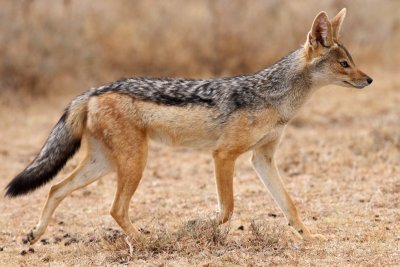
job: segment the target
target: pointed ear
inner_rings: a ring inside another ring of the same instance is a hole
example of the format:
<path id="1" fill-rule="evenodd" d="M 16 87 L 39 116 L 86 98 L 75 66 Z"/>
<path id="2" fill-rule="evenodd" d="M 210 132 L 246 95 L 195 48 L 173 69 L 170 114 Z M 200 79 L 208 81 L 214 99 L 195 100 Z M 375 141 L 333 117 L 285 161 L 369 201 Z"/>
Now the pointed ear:
<path id="1" fill-rule="evenodd" d="M 340 32 L 342 24 L 346 15 L 346 8 L 343 8 L 331 21 L 332 28 L 333 34 L 333 39 L 336 41 L 338 41 L 340 36 Z"/>
<path id="2" fill-rule="evenodd" d="M 314 20 L 312 27 L 309 33 L 308 34 L 307 40 L 307 44 L 313 48 L 317 48 L 319 44 L 320 45 L 324 47 L 329 47 L 334 44 L 333 43 L 332 26 L 326 13 L 322 11 L 318 14 Z"/>

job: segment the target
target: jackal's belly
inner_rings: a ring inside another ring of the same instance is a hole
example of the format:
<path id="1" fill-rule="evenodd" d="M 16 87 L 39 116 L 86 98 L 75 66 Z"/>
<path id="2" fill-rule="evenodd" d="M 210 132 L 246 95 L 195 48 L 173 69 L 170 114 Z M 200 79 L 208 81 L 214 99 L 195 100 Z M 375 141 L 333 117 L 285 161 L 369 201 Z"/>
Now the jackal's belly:
<path id="1" fill-rule="evenodd" d="M 196 131 L 196 129 L 179 129 L 178 131 L 173 131 L 176 129 L 159 130 L 161 129 L 152 129 L 148 132 L 151 140 L 167 145 L 172 146 L 192 147 L 205 148 L 209 148 L 214 147 L 218 138 L 217 134 L 212 134 L 203 133 L 201 129 L 197 129 L 201 131 Z"/>
<path id="2" fill-rule="evenodd" d="M 142 113 L 142 119 L 145 125 L 148 136 L 153 140 L 171 146 L 200 147 L 213 147 L 221 134 L 221 125 L 218 121 L 218 116 L 211 108 L 198 107 L 184 108 L 180 107 L 158 106 L 158 109 L 152 109 Z M 147 107 L 150 105 L 146 104 L 144 105 Z"/>
<path id="3" fill-rule="evenodd" d="M 220 134 L 217 126 L 213 126 L 213 123 L 208 121 L 202 120 L 193 121 L 189 116 L 185 118 L 177 118 L 174 121 L 170 120 L 151 125 L 147 128 L 147 132 L 150 139 L 170 146 L 199 147 L 208 148 L 214 146 L 218 139 Z"/>
<path id="4" fill-rule="evenodd" d="M 250 113 L 246 110 L 232 114 L 226 122 L 222 123 L 219 118 L 219 113 L 214 109 L 196 106 L 196 107 L 187 108 L 166 106 L 159 106 L 156 108 L 147 109 L 154 104 L 142 103 L 137 104 L 141 109 L 142 119 L 146 126 L 146 131 L 150 139 L 172 146 L 198 147 L 211 148 L 220 145 L 233 149 L 237 148 L 244 151 L 250 149 L 260 144 L 276 139 L 280 134 L 282 130 L 281 125 L 276 125 L 278 117 L 275 111 L 271 110 L 258 111 L 257 113 Z"/>

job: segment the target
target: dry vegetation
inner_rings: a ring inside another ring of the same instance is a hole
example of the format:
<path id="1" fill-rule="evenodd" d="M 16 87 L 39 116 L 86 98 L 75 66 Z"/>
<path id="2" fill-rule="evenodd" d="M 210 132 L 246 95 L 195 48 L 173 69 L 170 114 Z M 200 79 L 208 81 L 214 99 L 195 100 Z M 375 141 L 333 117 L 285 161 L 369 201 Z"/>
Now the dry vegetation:
<path id="1" fill-rule="evenodd" d="M 121 77 L 134 75 L 203 77 L 249 73 L 262 69 L 302 44 L 316 13 L 323 9 L 333 14 L 345 6 L 350 10 L 344 28 L 343 38 L 359 63 L 378 62 L 389 69 L 398 68 L 399 53 L 395 53 L 400 42 L 400 20 L 397 14 L 400 4 L 396 1 L 309 1 L 289 1 L 271 0 L 267 1 L 223 0 L 186 1 L 180 0 L 97 1 L 81 0 L 48 1 L 44 0 L 0 0 L 0 59 L 0 89 L 10 91 L 19 90 L 34 94 L 48 92 L 78 92 Z"/>
<path id="2" fill-rule="evenodd" d="M 0 130 L 0 188 L 32 160 L 65 106 L 76 93 L 116 78 L 135 75 L 204 77 L 253 72 L 266 66 L 302 43 L 314 15 L 322 9 L 332 14 L 344 6 L 349 7 L 344 29 L 344 41 L 360 67 L 374 78 L 374 84 L 365 90 L 331 87 L 320 89 L 288 128 L 278 153 L 278 163 L 288 188 L 298 206 L 301 216 L 312 231 L 323 234 L 329 239 L 325 242 L 307 243 L 297 240 L 290 232 L 281 213 L 252 170 L 246 154 L 238 160 L 235 178 L 235 213 L 228 225 L 217 226 L 213 220 L 216 203 L 212 161 L 208 152 L 168 148 L 152 143 L 147 169 L 140 186 L 132 201 L 130 215 L 143 234 L 143 245 L 130 249 L 118 227 L 108 213 L 115 189 L 115 175 L 110 175 L 83 190 L 76 191 L 60 205 L 42 241 L 31 249 L 21 242 L 22 237 L 36 222 L 50 185 L 17 200 L 1 199 L 0 204 L 0 266 L 80 265 L 187 266 L 263 266 L 267 265 L 312 266 L 399 266 L 400 261 L 400 79 L 397 74 L 400 57 L 400 18 L 397 13 L 400 8 L 398 1 L 172 1 L 74 1 L 2 1 L 0 12 Z M 55 180 L 59 180 L 78 163 L 78 154 Z"/>

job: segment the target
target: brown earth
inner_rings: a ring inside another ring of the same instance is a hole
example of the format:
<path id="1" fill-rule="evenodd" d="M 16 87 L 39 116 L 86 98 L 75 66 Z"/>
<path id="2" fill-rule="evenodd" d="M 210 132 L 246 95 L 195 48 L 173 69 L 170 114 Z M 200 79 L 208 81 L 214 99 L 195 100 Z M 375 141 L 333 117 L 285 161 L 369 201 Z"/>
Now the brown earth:
<path id="1" fill-rule="evenodd" d="M 287 129 L 277 155 L 277 161 L 286 184 L 298 207 L 301 216 L 312 232 L 323 234 L 329 239 L 325 242 L 304 243 L 294 237 L 276 205 L 251 168 L 248 154 L 238 159 L 235 177 L 235 212 L 230 223 L 218 227 L 213 221 L 217 204 L 213 173 L 212 157 L 208 152 L 151 145 L 146 172 L 137 192 L 132 200 L 130 214 L 136 226 L 143 231 L 144 243 L 130 251 L 118 227 L 109 214 L 115 188 L 115 175 L 110 175 L 65 199 L 58 209 L 41 242 L 31 247 L 22 244 L 22 238 L 36 223 L 50 186 L 61 179 L 76 166 L 80 155 L 73 159 L 54 181 L 30 195 L 15 199 L 0 199 L 0 266 L 71 266 L 130 264 L 134 266 L 261 266 L 270 265 L 305 266 L 400 266 L 400 80 L 398 76 L 400 52 L 400 1 L 353 0 L 255 1 L 236 0 L 202 1 L 169 0 L 103 1 L 75 0 L 54 1 L 40 0 L 0 0 L 0 188 L 4 186 L 33 159 L 69 101 L 82 90 L 125 76 L 166 76 L 207 77 L 251 73 L 267 66 L 303 43 L 313 19 L 320 10 L 326 10 L 331 17 L 343 7 L 349 8 L 343 28 L 343 41 L 362 70 L 374 78 L 373 85 L 363 90 L 334 87 L 325 88 L 317 92 Z"/>
<path id="2" fill-rule="evenodd" d="M 75 192 L 60 205 L 41 242 L 32 246 L 33 253 L 21 241 L 27 231 L 35 225 L 50 184 L 29 195 L 16 199 L 1 199 L 0 204 L 0 266 L 65 265 L 113 265 L 124 264 L 152 266 L 263 266 L 267 265 L 334 266 L 395 266 L 400 264 L 400 96 L 400 82 L 391 75 L 372 70 L 364 70 L 376 79 L 372 86 L 363 90 L 334 87 L 324 88 L 315 94 L 299 115 L 287 129 L 277 155 L 278 163 L 288 188 L 297 204 L 301 216 L 312 231 L 325 235 L 329 239 L 324 242 L 305 243 L 296 239 L 291 233 L 281 213 L 249 165 L 249 155 L 245 155 L 238 160 L 235 177 L 235 213 L 229 224 L 217 227 L 213 221 L 216 208 L 216 197 L 211 156 L 207 151 L 195 151 L 182 148 L 172 149 L 156 144 L 151 145 L 147 169 L 140 186 L 131 203 L 130 215 L 138 228 L 142 228 L 145 240 L 142 246 L 134 248 L 131 254 L 118 227 L 109 214 L 115 188 L 115 175 L 110 175 L 82 190 Z M 13 98 L 4 102 L 0 110 L 0 187 L 4 188 L 8 181 L 32 160 L 72 95 L 48 98 Z M 77 164 L 78 156 L 72 160 L 55 180 L 59 180 Z"/>

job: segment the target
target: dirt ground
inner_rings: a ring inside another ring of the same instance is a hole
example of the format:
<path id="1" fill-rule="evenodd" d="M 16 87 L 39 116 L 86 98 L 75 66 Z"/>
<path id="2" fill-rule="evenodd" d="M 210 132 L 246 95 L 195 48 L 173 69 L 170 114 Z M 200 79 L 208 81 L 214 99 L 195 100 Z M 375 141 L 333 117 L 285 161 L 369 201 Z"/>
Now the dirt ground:
<path id="1" fill-rule="evenodd" d="M 135 224 L 143 232 L 144 243 L 130 251 L 118 227 L 109 214 L 115 188 L 115 175 L 108 176 L 82 190 L 78 190 L 62 202 L 41 241 L 30 247 L 20 241 L 35 224 L 51 184 L 59 180 L 77 164 L 79 156 L 75 157 L 55 180 L 30 195 L 15 199 L 1 198 L 0 203 L 0 266 L 25 266 L 110 265 L 129 264 L 133 266 L 259 266 L 274 265 L 297 266 L 400 266 L 400 81 L 392 79 L 397 75 L 364 70 L 374 78 L 373 85 L 363 90 L 334 87 L 325 88 L 316 93 L 286 130 L 277 155 L 277 161 L 286 184 L 297 205 L 299 212 L 311 231 L 325 235 L 328 241 L 307 243 L 297 240 L 290 231 L 281 212 L 250 166 L 248 153 L 238 160 L 234 181 L 235 199 L 235 212 L 231 221 L 223 226 L 216 226 L 213 220 L 217 206 L 212 159 L 208 151 L 195 151 L 182 148 L 169 148 L 152 143 L 146 171 L 138 190 L 131 201 L 130 215 Z M 4 188 L 13 176 L 23 169 L 37 153 L 72 95 L 44 98 L 3 100 L 0 111 L 0 187 Z"/>

